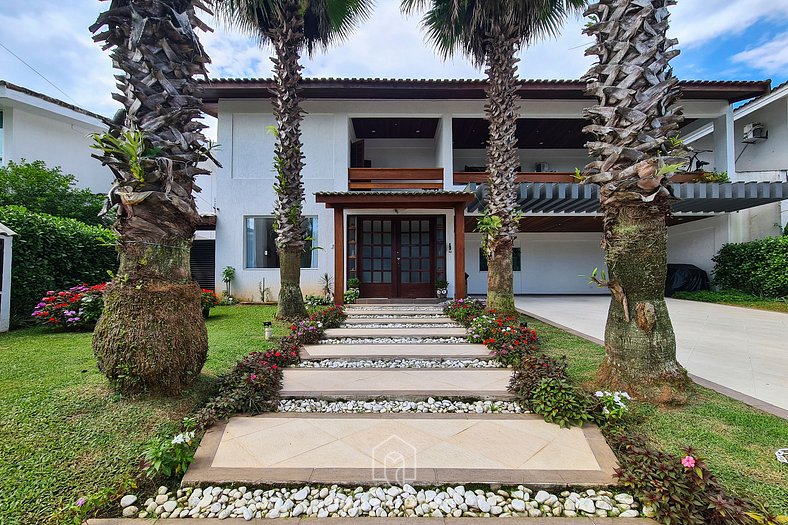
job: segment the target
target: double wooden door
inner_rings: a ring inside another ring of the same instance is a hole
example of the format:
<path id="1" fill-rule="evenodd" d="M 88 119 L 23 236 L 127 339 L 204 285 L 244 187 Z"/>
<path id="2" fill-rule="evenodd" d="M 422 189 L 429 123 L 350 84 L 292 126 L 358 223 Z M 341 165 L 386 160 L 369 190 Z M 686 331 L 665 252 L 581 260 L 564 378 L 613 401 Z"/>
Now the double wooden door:
<path id="1" fill-rule="evenodd" d="M 357 275 L 361 282 L 361 292 L 363 297 L 396 298 L 419 298 L 434 297 L 436 268 L 435 243 L 436 219 L 432 217 L 359 217 L 358 222 L 360 257 Z"/>

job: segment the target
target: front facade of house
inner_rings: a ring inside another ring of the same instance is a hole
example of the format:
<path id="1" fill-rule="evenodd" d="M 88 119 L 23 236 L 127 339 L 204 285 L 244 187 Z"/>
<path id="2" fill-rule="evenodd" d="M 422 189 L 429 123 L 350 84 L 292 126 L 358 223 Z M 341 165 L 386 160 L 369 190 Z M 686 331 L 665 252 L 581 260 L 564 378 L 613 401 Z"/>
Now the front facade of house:
<path id="1" fill-rule="evenodd" d="M 450 297 L 486 293 L 487 270 L 475 224 L 483 209 L 485 169 L 484 81 L 476 80 L 449 80 L 307 79 L 303 85 L 305 117 L 302 128 L 306 166 L 302 174 L 307 194 L 304 210 L 311 243 L 303 258 L 302 287 L 305 294 L 319 294 L 324 273 L 330 276 L 340 297 L 348 278 L 360 279 L 362 296 L 378 298 L 434 297 L 437 285 L 447 280 Z M 521 165 L 518 177 L 521 209 L 525 215 L 514 249 L 515 293 L 544 294 L 606 293 L 588 284 L 585 276 L 604 265 L 599 246 L 601 224 L 595 187 L 576 184 L 571 174 L 588 162 L 582 112 L 590 104 L 581 81 L 525 81 L 521 89 L 521 113 L 517 131 Z M 272 299 L 278 295 L 278 264 L 272 227 L 274 202 L 273 137 L 265 128 L 274 124 L 267 79 L 217 79 L 202 85 L 202 96 L 218 120 L 219 159 L 223 167 L 215 173 L 216 232 L 215 269 L 218 283 L 222 267 L 234 266 L 233 295 L 242 300 L 261 301 L 264 288 Z M 694 264 L 709 272 L 713 255 L 729 238 L 728 216 L 731 211 L 782 199 L 783 186 L 688 184 L 676 193 L 685 199 L 676 204 L 670 225 L 669 262 Z M 698 122 L 712 123 L 716 161 L 735 177 L 732 103 L 765 94 L 770 86 L 763 82 L 685 82 L 683 106 L 688 125 Z"/>

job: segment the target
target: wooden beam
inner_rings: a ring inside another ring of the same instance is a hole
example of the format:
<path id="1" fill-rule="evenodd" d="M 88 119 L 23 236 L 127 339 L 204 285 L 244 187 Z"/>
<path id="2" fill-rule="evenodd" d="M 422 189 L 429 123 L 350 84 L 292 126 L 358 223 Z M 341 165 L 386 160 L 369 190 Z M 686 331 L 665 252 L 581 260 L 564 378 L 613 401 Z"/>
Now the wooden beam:
<path id="1" fill-rule="evenodd" d="M 465 274 L 465 222 L 464 213 L 465 209 L 464 205 L 457 205 L 455 208 L 454 220 L 455 242 L 455 250 L 455 299 L 467 297 Z"/>
<path id="2" fill-rule="evenodd" d="M 354 181 L 411 180 L 443 180 L 443 168 L 348 168 L 348 177 L 350 181 Z"/>
<path id="3" fill-rule="evenodd" d="M 344 286 L 345 268 L 344 223 L 344 208 L 340 206 L 334 209 L 334 251 L 335 259 L 334 263 L 335 267 L 334 274 L 334 303 L 341 306 L 344 302 Z"/>
<path id="4" fill-rule="evenodd" d="M 341 206 L 356 208 L 373 207 L 396 208 L 453 208 L 458 205 L 466 205 L 475 199 L 475 194 L 468 192 L 457 193 L 426 192 L 422 193 L 416 192 L 404 194 L 381 192 L 373 192 L 321 193 L 315 193 L 317 203 L 324 203 L 328 208 Z"/>

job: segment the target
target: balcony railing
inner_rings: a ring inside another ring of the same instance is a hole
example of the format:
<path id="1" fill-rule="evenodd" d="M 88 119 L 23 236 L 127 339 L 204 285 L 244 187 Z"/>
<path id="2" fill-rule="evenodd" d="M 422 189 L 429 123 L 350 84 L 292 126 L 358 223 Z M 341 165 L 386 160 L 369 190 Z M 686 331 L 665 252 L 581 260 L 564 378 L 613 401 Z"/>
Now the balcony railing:
<path id="1" fill-rule="evenodd" d="M 545 173 L 531 172 L 519 172 L 516 176 L 516 183 L 573 183 L 580 182 L 575 178 L 575 174 L 570 172 L 549 172 Z M 453 183 L 457 185 L 472 183 L 486 183 L 489 175 L 485 172 L 455 172 L 453 175 Z M 699 181 L 704 174 L 693 172 L 691 173 L 677 173 L 671 176 L 671 182 L 676 183 L 695 182 Z"/>
<path id="2" fill-rule="evenodd" d="M 434 190 L 443 189 L 443 168 L 348 168 L 348 189 L 353 190 L 374 190 L 387 189 L 410 190 Z"/>

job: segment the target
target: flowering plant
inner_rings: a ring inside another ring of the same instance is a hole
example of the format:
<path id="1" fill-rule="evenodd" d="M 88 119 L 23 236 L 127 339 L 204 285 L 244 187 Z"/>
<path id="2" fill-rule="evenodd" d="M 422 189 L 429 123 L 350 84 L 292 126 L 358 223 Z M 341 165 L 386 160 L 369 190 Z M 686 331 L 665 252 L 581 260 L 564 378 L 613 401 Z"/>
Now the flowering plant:
<path id="1" fill-rule="evenodd" d="M 483 314 L 485 306 L 483 302 L 477 300 L 465 298 L 457 299 L 450 302 L 445 306 L 444 311 L 448 317 L 467 327 L 475 317 Z"/>
<path id="2" fill-rule="evenodd" d="M 173 437 L 165 436 L 160 436 L 153 439 L 147 444 L 144 454 L 147 476 L 152 477 L 162 475 L 167 477 L 176 476 L 184 473 L 193 459 L 199 442 L 195 437 L 195 431 L 190 429 L 194 428 L 194 420 L 185 417 L 184 424 L 187 430 L 177 434 Z"/>
<path id="3" fill-rule="evenodd" d="M 488 311 L 472 319 L 468 331 L 468 339 L 469 343 L 485 344 L 494 356 L 504 365 L 518 365 L 523 355 L 536 351 L 538 347 L 538 339 L 535 331 L 520 323 L 515 317 L 498 315 L 495 311 Z"/>
<path id="4" fill-rule="evenodd" d="M 203 310 L 212 308 L 219 305 L 220 301 L 215 292 L 209 289 L 201 289 L 201 305 Z"/>
<path id="5" fill-rule="evenodd" d="M 93 286 L 82 284 L 75 286 L 63 291 L 48 290 L 36 306 L 31 316 L 40 324 L 68 329 L 79 329 L 93 325 L 99 318 L 103 309 L 103 294 L 107 283 L 103 283 Z"/>
<path id="6" fill-rule="evenodd" d="M 628 410 L 627 402 L 631 400 L 631 396 L 627 392 L 617 391 L 612 392 L 608 391 L 596 391 L 594 395 L 597 399 L 602 412 L 602 415 L 607 422 L 616 422 L 623 418 Z"/>

